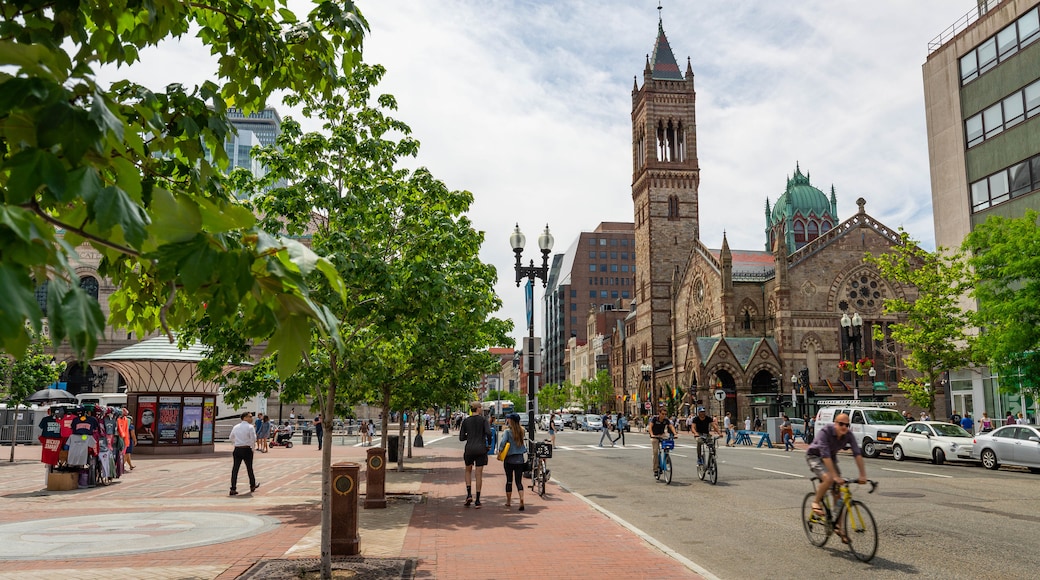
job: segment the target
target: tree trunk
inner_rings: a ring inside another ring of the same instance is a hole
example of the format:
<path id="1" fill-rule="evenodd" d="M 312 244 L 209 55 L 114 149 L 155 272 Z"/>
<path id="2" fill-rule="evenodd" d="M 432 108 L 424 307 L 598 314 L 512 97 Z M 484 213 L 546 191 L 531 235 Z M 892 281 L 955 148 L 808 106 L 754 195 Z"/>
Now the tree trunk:
<path id="1" fill-rule="evenodd" d="M 332 580 L 331 539 L 332 507 L 331 454 L 333 415 L 335 411 L 335 396 L 337 388 L 338 365 L 336 352 L 333 347 L 330 357 L 330 375 L 329 386 L 323 406 L 320 410 L 322 418 L 323 429 L 322 440 L 322 462 L 321 495 L 322 499 L 320 564 L 322 580 Z"/>
<path id="2" fill-rule="evenodd" d="M 11 448 L 9 462 L 14 462 L 15 448 L 17 444 L 17 430 L 19 423 L 18 418 L 19 420 L 19 405 L 15 405 L 15 417 L 12 434 L 11 441 Z"/>

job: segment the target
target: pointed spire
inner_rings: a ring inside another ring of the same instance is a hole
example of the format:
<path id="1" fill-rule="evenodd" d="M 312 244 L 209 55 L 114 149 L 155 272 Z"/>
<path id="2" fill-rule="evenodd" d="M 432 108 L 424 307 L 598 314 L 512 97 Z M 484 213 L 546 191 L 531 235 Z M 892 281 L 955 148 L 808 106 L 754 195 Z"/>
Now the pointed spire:
<path id="1" fill-rule="evenodd" d="M 831 192 L 830 199 L 832 219 L 836 221 L 838 220 L 837 207 L 837 203 L 835 189 L 834 185 L 832 183 L 831 188 Z"/>
<path id="2" fill-rule="evenodd" d="M 686 78 L 689 79 L 693 77 L 692 65 L 690 57 L 688 55 L 687 61 Z"/>
<path id="3" fill-rule="evenodd" d="M 637 92 L 638 91 L 638 87 L 637 78 L 634 74 L 633 79 L 633 92 Z"/>
<path id="4" fill-rule="evenodd" d="M 661 15 L 662 8 L 659 2 L 659 23 L 658 34 L 653 53 L 653 57 L 652 78 L 660 80 L 684 80 L 669 44 L 663 28 L 663 19 Z"/>

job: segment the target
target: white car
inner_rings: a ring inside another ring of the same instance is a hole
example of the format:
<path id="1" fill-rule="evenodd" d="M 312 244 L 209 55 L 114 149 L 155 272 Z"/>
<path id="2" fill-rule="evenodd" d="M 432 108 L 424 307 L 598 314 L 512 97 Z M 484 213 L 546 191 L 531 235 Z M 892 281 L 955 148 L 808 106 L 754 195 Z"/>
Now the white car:
<path id="1" fill-rule="evenodd" d="M 581 429 L 585 431 L 598 431 L 602 430 L 602 417 L 599 415 L 587 414 L 582 417 Z"/>
<path id="2" fill-rule="evenodd" d="M 1026 466 L 1034 473 L 1040 473 L 1040 429 L 1035 425 L 1007 425 L 990 432 L 976 435 L 972 454 L 973 458 L 979 459 L 987 469 L 998 469 L 1001 464 Z"/>
<path id="3" fill-rule="evenodd" d="M 929 459 L 939 466 L 948 460 L 972 461 L 973 436 L 960 426 L 949 423 L 934 421 L 915 421 L 909 423 L 895 438 L 892 449 L 894 459 L 899 462 L 908 457 Z"/>

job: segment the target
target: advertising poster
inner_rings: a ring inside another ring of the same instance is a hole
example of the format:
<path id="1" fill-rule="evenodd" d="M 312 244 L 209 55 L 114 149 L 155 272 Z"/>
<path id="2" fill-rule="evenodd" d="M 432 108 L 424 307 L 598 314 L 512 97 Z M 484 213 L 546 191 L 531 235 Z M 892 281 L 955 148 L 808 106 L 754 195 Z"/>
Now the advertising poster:
<path id="1" fill-rule="evenodd" d="M 204 404 L 203 409 L 202 434 L 201 441 L 204 444 L 208 444 L 213 442 L 215 403 L 214 399 L 207 399 Z"/>
<path id="2" fill-rule="evenodd" d="M 200 442 L 202 419 L 202 397 L 184 397 L 184 403 L 182 429 L 182 444 L 197 444 Z"/>
<path id="3" fill-rule="evenodd" d="M 155 434 L 156 424 L 157 399 L 153 396 L 149 397 L 142 396 L 138 398 L 137 407 L 137 419 L 135 427 L 138 444 L 154 444 L 156 440 Z"/>
<path id="4" fill-rule="evenodd" d="M 178 440 L 178 433 L 181 403 L 180 397 L 160 397 L 158 408 L 158 442 L 161 444 L 175 444 Z"/>

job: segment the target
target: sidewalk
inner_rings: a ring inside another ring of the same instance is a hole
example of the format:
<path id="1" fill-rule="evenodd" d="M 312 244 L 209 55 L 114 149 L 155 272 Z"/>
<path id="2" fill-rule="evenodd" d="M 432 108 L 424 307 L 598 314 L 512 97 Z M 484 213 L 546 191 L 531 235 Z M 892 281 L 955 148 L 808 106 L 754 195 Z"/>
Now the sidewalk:
<path id="1" fill-rule="evenodd" d="M 108 579 L 118 577 L 166 579 L 264 577 L 250 572 L 260 561 L 288 559 L 312 561 L 320 556 L 320 457 L 315 445 L 278 448 L 256 456 L 255 467 L 260 488 L 253 494 L 227 495 L 232 451 L 227 444 L 218 444 L 216 454 L 200 456 L 134 457 L 137 468 L 109 486 L 66 492 L 46 492 L 39 446 L 16 448 L 16 463 L 6 463 L 10 448 L 0 446 L 0 579 Z M 692 570 L 552 482 L 544 498 L 525 493 L 526 511 L 519 512 L 515 490 L 512 510 L 504 507 L 504 473 L 493 457 L 484 475 L 482 509 L 464 508 L 464 468 L 455 444 L 415 448 L 404 472 L 387 471 L 387 509 L 358 509 L 360 548 L 363 559 L 408 558 L 415 578 L 462 579 L 558 576 L 565 569 L 569 578 L 599 578 L 608 573 L 629 578 L 700 578 Z M 333 461 L 365 462 L 367 447 L 353 447 L 350 437 L 333 447 Z M 444 435 L 428 432 L 427 443 Z M 247 485 L 243 469 L 239 489 Z"/>

